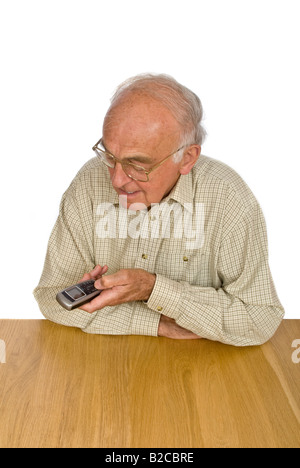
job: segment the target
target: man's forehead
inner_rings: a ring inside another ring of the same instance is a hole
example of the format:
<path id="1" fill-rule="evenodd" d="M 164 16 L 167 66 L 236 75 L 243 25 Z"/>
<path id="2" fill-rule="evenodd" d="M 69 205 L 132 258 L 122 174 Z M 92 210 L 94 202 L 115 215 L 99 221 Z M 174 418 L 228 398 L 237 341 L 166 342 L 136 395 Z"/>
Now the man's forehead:
<path id="1" fill-rule="evenodd" d="M 181 133 L 180 126 L 168 109 L 167 109 L 158 101 L 139 98 L 135 100 L 131 99 L 123 101 L 109 110 L 104 122 L 103 129 L 103 135 L 106 145 L 115 146 L 108 149 L 116 151 L 115 147 L 119 144 L 125 150 L 131 151 L 135 150 L 144 153 L 151 154 L 171 149 L 178 143 Z"/>
<path id="2" fill-rule="evenodd" d="M 113 104 L 108 111 L 104 121 L 104 125 L 111 123 L 112 124 L 119 124 L 124 121 L 129 123 L 134 122 L 141 124 L 156 126 L 163 125 L 168 126 L 172 125 L 177 127 L 178 123 L 171 112 L 162 102 L 147 95 L 142 95 L 135 93 L 126 94 L 126 95 Z"/>
<path id="3" fill-rule="evenodd" d="M 151 163 L 155 162 L 157 156 L 158 160 L 163 156 L 175 150 L 179 143 L 180 139 L 180 134 L 178 131 L 174 132 L 148 132 L 146 128 L 144 132 L 134 131 L 136 132 L 103 132 L 103 140 L 106 150 L 118 157 L 125 157 L 132 158 L 135 156 L 142 162 L 147 163 Z"/>

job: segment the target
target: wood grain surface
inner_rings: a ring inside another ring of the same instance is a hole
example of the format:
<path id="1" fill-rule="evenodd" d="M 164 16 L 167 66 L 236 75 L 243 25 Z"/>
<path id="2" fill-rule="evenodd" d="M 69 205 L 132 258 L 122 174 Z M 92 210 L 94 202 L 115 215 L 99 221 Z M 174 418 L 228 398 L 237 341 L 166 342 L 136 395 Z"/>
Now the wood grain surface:
<path id="1" fill-rule="evenodd" d="M 6 364 L 0 364 L 0 447 L 64 447 L 183 448 L 218 447 L 300 447 L 300 365 L 292 361 L 293 341 L 300 338 L 300 320 L 285 320 L 271 341 L 260 347 L 237 348 L 208 340 L 190 341 L 178 341 L 161 338 L 134 336 L 112 336 L 88 335 L 77 329 L 60 326 L 45 320 L 0 320 L 0 338 L 6 344 Z"/>

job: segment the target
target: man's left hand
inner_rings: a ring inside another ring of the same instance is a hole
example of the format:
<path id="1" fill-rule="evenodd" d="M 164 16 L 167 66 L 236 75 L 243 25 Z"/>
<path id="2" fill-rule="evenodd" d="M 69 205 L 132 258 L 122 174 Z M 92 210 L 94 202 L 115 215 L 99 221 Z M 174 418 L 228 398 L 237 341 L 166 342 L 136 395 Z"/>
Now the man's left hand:
<path id="1" fill-rule="evenodd" d="M 156 275 L 148 272 L 142 269 L 122 269 L 116 273 L 104 276 L 96 280 L 95 287 L 103 290 L 100 295 L 88 303 L 83 305 L 81 309 L 87 312 L 92 313 L 105 307 L 106 306 L 113 306 L 132 301 L 147 301 L 151 294 L 155 284 L 156 279 Z"/>

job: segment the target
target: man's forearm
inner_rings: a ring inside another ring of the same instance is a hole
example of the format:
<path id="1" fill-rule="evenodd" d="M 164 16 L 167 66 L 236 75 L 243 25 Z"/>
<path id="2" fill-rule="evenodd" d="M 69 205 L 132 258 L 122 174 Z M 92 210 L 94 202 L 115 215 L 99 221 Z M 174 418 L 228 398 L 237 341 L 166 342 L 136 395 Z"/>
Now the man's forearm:
<path id="1" fill-rule="evenodd" d="M 158 336 L 170 338 L 175 339 L 201 339 L 201 337 L 188 330 L 181 327 L 177 324 L 176 324 L 175 320 L 170 318 L 163 315 L 161 315 L 160 323 L 158 329 Z"/>
<path id="2" fill-rule="evenodd" d="M 284 311 L 280 304 L 274 301 L 274 305 L 265 304 L 257 305 L 248 304 L 221 288 L 204 287 L 196 286 L 171 280 L 161 275 L 157 275 L 157 279 L 151 296 L 146 305 L 151 309 L 161 313 L 174 320 L 178 326 L 191 331 L 200 337 L 237 346 L 244 346 L 259 345 L 270 339 L 278 327 L 283 317 Z"/>

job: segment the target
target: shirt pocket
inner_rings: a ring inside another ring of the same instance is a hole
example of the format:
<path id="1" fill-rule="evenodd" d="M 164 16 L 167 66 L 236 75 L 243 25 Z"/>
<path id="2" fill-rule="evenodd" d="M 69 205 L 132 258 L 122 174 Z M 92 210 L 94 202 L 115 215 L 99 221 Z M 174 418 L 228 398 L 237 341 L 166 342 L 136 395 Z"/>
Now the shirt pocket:
<path id="1" fill-rule="evenodd" d="M 175 253 L 171 251 L 165 251 L 159 253 L 156 260 L 156 264 L 155 273 L 159 274 L 173 280 L 187 282 L 192 285 L 197 285 L 203 287 L 213 287 L 213 280 L 210 255 L 207 253 L 192 252 Z"/>

